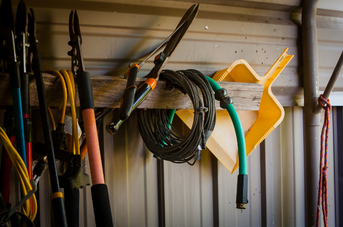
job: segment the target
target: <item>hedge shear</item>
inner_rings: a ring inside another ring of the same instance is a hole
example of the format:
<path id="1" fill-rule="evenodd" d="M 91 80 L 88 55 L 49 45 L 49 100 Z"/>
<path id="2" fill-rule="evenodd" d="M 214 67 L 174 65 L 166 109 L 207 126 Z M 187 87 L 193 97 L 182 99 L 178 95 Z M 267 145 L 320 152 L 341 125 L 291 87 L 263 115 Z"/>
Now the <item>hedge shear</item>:
<path id="1" fill-rule="evenodd" d="M 112 218 L 107 185 L 105 184 L 102 165 L 100 150 L 95 117 L 93 96 L 91 82 L 89 73 L 85 71 L 85 68 L 83 62 L 81 47 L 82 43 L 82 39 L 77 12 L 72 10 L 69 19 L 69 32 L 70 40 L 68 43 L 73 49 L 67 53 L 72 57 L 72 71 L 76 77 L 77 81 L 82 115 L 86 137 L 86 143 L 88 151 L 91 173 L 93 187 L 91 187 L 94 215 L 95 215 L 96 226 L 113 226 L 113 222 Z"/>
<path id="2" fill-rule="evenodd" d="M 111 135 L 117 132 L 119 127 L 122 123 L 125 120 L 129 117 L 132 111 L 140 105 L 155 87 L 162 71 L 162 70 L 184 36 L 197 14 L 199 10 L 199 4 L 193 4 L 187 11 L 181 19 L 175 30 L 171 34 L 167 39 L 162 42 L 162 44 L 152 51 L 150 55 L 139 64 L 134 64 L 130 67 L 128 80 L 126 89 L 125 89 L 123 98 L 123 102 L 120 108 L 118 116 L 115 116 L 111 121 L 107 123 L 106 129 Z M 168 43 L 163 51 L 155 57 L 154 62 L 155 65 L 146 77 L 148 79 L 137 89 L 134 84 L 136 77 L 138 71 L 142 64 L 162 47 L 167 41 Z"/>

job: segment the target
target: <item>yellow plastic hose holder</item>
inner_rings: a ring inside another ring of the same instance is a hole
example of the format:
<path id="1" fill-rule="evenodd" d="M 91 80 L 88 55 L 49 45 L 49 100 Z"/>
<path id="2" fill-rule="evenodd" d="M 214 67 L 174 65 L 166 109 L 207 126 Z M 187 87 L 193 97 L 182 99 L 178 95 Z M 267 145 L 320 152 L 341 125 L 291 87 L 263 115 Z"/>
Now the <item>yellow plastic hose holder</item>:
<path id="1" fill-rule="evenodd" d="M 288 64 L 294 56 L 286 53 L 288 49 L 287 47 L 277 60 L 263 77 L 259 76 L 247 62 L 243 59 L 235 61 L 230 67 L 216 72 L 212 79 L 219 81 L 249 83 L 257 83 L 264 86 L 260 106 L 258 111 L 237 111 L 241 121 L 244 130 L 245 136 L 247 156 L 281 123 L 284 117 L 284 109 L 280 103 L 273 94 L 271 90 L 272 83 Z M 231 119 L 226 110 L 218 110 L 216 126 L 211 137 L 207 143 L 207 147 L 232 174 L 239 166 L 238 159 L 238 150 L 236 138 Z M 187 110 L 180 110 L 176 112 L 181 119 L 189 128 L 191 125 L 191 111 Z"/>

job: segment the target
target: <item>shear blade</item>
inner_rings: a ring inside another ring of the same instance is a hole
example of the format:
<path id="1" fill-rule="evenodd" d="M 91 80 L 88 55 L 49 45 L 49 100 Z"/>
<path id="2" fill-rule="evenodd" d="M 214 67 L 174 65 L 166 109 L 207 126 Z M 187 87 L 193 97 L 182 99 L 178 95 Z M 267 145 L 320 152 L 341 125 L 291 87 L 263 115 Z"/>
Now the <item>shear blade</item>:
<path id="1" fill-rule="evenodd" d="M 69 17 L 69 30 L 70 40 L 73 40 L 74 35 L 75 36 L 79 36 L 80 40 L 80 44 L 82 44 L 82 38 L 79 24 L 79 20 L 78 15 L 76 10 L 72 10 Z"/>

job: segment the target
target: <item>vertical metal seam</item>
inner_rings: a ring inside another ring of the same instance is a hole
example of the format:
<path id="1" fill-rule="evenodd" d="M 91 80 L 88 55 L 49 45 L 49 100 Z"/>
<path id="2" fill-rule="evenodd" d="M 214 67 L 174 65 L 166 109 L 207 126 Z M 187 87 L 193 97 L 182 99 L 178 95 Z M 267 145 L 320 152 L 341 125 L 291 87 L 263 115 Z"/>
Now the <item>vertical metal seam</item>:
<path id="1" fill-rule="evenodd" d="M 200 160 L 199 169 L 199 189 L 200 193 L 199 193 L 200 209 L 200 226 L 203 227 L 203 204 L 202 197 L 203 193 L 202 186 L 202 173 L 201 162 Z"/>
<path id="2" fill-rule="evenodd" d="M 296 193 L 296 167 L 295 162 L 296 164 L 295 158 L 296 160 L 295 149 L 295 132 L 294 134 L 295 128 L 296 128 L 294 124 L 295 124 L 294 119 L 294 108 L 292 105 L 291 109 L 292 119 L 292 140 L 293 158 L 293 192 L 294 198 L 293 196 L 294 204 L 293 202 L 294 208 L 294 214 L 293 212 L 294 217 L 293 221 L 293 225 L 296 226 L 296 214 L 297 210 L 296 201 L 297 194 Z"/>
<path id="3" fill-rule="evenodd" d="M 213 201 L 213 226 L 215 227 L 219 227 L 219 195 L 218 176 L 218 161 L 216 157 L 212 154 L 211 156 L 212 174 L 212 189 L 213 193 L 212 197 Z"/>
<path id="4" fill-rule="evenodd" d="M 337 193 L 335 193 L 337 196 L 335 200 L 335 203 L 339 203 L 335 206 L 336 210 L 336 226 L 340 226 L 339 222 L 340 223 L 343 223 L 343 197 L 338 195 L 341 190 L 342 190 L 343 186 L 342 175 L 343 177 L 343 166 L 341 165 L 337 165 L 337 174 L 335 178 L 335 185 L 337 182 Z M 341 151 L 343 150 L 343 141 L 340 139 L 338 139 L 343 137 L 343 107 L 336 107 L 336 115 L 337 117 L 334 122 L 337 129 L 336 131 L 337 133 L 337 142 L 334 144 L 338 147 L 335 153 L 338 156 L 334 159 L 336 160 L 342 160 L 343 155 Z"/>
<path id="5" fill-rule="evenodd" d="M 159 226 L 161 227 L 165 227 L 165 194 L 164 175 L 164 164 L 163 160 L 159 159 L 157 159 L 157 182 L 158 200 L 158 218 Z"/>
<path id="6" fill-rule="evenodd" d="M 128 124 L 125 124 L 125 161 L 126 181 L 126 190 L 127 196 L 126 194 L 127 202 L 127 214 L 128 226 L 130 226 L 130 207 L 129 184 L 129 160 L 128 155 L 129 157 L 128 151 L 129 153 L 128 144 Z"/>
<path id="7" fill-rule="evenodd" d="M 148 227 L 148 209 L 148 197 L 147 178 L 147 162 L 148 150 L 145 145 L 143 145 L 143 149 L 145 152 L 145 154 L 143 164 L 143 168 L 144 186 L 144 197 L 145 215 L 145 227 Z"/>
<path id="8" fill-rule="evenodd" d="M 266 155 L 266 149 L 265 140 L 261 142 L 260 147 L 260 155 L 261 181 L 261 217 L 262 223 L 261 221 L 262 227 L 266 227 L 267 225 L 267 220 L 266 197 L 266 159 L 265 161 Z"/>

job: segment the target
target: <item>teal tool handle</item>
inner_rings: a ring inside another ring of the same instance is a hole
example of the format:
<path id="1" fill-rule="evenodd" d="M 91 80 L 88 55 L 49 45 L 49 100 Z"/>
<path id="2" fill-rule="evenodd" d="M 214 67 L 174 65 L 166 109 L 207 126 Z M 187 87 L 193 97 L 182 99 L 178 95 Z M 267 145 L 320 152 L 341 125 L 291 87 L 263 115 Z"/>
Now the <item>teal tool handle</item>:
<path id="1" fill-rule="evenodd" d="M 26 166 L 27 164 L 26 160 L 25 143 L 24 129 L 23 120 L 22 108 L 21 97 L 21 93 L 20 88 L 12 88 L 13 105 L 14 113 L 15 127 L 16 139 L 15 139 L 18 152 L 22 158 L 25 164 Z"/>
<path id="2" fill-rule="evenodd" d="M 8 69 L 11 89 L 12 93 L 13 103 L 13 107 L 15 123 L 16 139 L 16 144 L 18 152 L 22 158 L 25 164 L 26 165 L 27 165 L 26 161 L 25 142 L 23 116 L 22 108 L 21 95 L 21 91 L 20 87 L 21 85 L 19 67 L 18 62 L 13 62 L 9 64 L 8 65 Z"/>

